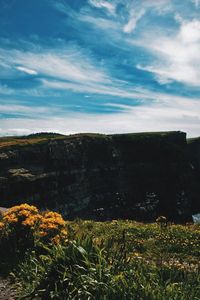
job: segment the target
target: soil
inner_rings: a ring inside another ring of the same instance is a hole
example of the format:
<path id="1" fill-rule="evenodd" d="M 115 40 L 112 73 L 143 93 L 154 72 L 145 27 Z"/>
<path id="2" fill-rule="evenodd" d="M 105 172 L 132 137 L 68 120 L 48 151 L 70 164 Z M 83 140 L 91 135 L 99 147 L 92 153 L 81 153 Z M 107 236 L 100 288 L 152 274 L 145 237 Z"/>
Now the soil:
<path id="1" fill-rule="evenodd" d="M 17 295 L 16 288 L 8 281 L 10 280 L 5 279 L 0 277 L 0 300 L 15 300 L 17 299 Z"/>

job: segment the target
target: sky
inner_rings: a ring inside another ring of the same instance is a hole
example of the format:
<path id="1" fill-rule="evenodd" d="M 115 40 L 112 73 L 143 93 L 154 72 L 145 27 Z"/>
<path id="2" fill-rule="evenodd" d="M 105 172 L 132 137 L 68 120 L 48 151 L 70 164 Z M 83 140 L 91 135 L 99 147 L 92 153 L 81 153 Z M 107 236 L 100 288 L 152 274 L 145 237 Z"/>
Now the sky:
<path id="1" fill-rule="evenodd" d="M 0 0 L 0 136 L 9 135 L 24 135 L 36 132 L 55 132 L 69 134 L 82 132 L 115 133 L 182 130 L 190 137 L 200 136 L 200 0 L 39 0 Z"/>

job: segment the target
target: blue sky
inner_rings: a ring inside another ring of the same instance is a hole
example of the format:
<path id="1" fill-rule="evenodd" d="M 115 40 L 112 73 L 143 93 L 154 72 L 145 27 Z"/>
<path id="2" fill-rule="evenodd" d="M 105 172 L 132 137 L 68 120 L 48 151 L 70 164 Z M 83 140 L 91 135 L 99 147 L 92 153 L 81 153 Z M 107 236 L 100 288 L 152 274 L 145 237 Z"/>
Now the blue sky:
<path id="1" fill-rule="evenodd" d="M 32 132 L 49 131 L 64 133 L 91 132 L 114 133 L 149 131 L 178 130 L 186 131 L 189 136 L 200 136 L 200 0 L 43 0 L 0 0 L 0 135 L 27 134 Z"/>

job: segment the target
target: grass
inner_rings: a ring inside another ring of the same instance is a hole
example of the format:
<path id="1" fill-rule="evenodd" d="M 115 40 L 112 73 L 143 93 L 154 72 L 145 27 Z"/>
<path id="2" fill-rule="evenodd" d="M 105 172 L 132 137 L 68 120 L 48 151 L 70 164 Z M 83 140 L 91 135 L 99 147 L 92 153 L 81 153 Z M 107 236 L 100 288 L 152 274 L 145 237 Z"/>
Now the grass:
<path id="1" fill-rule="evenodd" d="M 154 300 L 200 300 L 200 225 L 189 224 L 181 225 L 167 224 L 165 218 L 161 217 L 160 220 L 165 222 L 147 224 L 126 220 L 115 220 L 108 222 L 98 222 L 87 220 L 64 221 L 59 214 L 51 212 L 39 212 L 35 207 L 25 204 L 9 209 L 0 219 L 0 254 L 1 258 L 0 267 L 1 272 L 6 271 L 18 287 L 20 292 L 19 299 L 34 299 L 38 300 L 59 299 L 81 299 L 115 300 L 119 299 Z"/>
<path id="2" fill-rule="evenodd" d="M 67 223 L 69 241 L 64 245 L 55 245 L 45 250 L 42 255 L 34 252 L 20 265 L 20 271 L 17 276 L 23 287 L 23 295 L 29 295 L 30 299 L 34 295 L 35 299 L 119 299 L 179 300 L 200 299 L 200 266 L 199 262 L 200 252 L 200 227 L 196 225 L 171 225 L 162 230 L 158 224 L 144 224 L 131 221 L 125 221 L 115 220 L 111 222 L 76 221 Z"/>
<path id="3" fill-rule="evenodd" d="M 24 146 L 37 144 L 49 141 L 50 140 L 69 140 L 82 137 L 97 138 L 104 138 L 107 136 L 102 134 L 88 133 L 78 134 L 68 135 L 68 136 L 55 133 L 35 133 L 37 134 L 33 134 L 26 136 L 21 136 L 17 137 L 15 136 L 0 137 L 0 149 L 2 148 L 16 146 Z"/>
<path id="4" fill-rule="evenodd" d="M 165 228 L 161 228 L 158 224 L 146 224 L 130 221 L 115 220 L 111 222 L 100 222 L 76 220 L 67 224 L 68 239 L 64 243 L 54 244 L 39 244 L 27 250 L 21 260 L 16 266 L 12 276 L 21 288 L 21 299 L 53 299 L 111 299 L 170 300 L 179 300 L 200 299 L 200 225 L 169 225 Z"/>
<path id="5" fill-rule="evenodd" d="M 169 137 L 175 135 L 173 134 L 178 134 L 181 132 L 176 132 L 171 131 L 173 132 L 147 132 L 135 133 L 117 134 L 109 135 L 94 133 L 83 133 L 68 135 L 60 135 L 62 134 L 44 132 L 32 134 L 25 136 L 14 136 L 0 137 L 0 148 L 2 148 L 14 146 L 23 146 L 32 145 L 45 142 L 53 139 L 54 140 L 58 140 L 62 139 L 69 140 L 71 139 L 85 137 L 99 139 L 103 139 L 111 137 L 115 140 L 116 139 L 121 138 L 130 140 L 131 139 L 135 140 L 139 139 L 158 138 Z"/>
<path id="6" fill-rule="evenodd" d="M 51 139 L 61 139 L 65 138 L 65 136 L 57 134 L 49 133 L 41 133 L 37 134 L 33 134 L 29 136 L 24 136 L 18 137 L 14 136 L 8 137 L 0 137 L 0 148 L 2 148 L 14 146 L 24 146 L 31 145 L 47 141 Z"/>

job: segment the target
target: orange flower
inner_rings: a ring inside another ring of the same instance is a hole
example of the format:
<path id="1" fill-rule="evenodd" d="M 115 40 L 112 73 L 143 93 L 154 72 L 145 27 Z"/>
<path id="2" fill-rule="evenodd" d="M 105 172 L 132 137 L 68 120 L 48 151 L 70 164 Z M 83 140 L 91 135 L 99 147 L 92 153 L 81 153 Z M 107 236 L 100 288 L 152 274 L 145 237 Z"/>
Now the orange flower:
<path id="1" fill-rule="evenodd" d="M 40 222 L 39 228 L 40 232 L 39 233 L 40 237 L 44 237 L 49 241 L 58 243 L 59 241 L 67 236 L 67 231 L 65 227 L 66 226 L 66 222 L 63 219 L 61 215 L 55 212 L 45 212 Z"/>
<path id="2" fill-rule="evenodd" d="M 18 223 L 23 225 L 32 227 L 39 219 L 38 209 L 34 206 L 33 206 L 26 204 L 20 204 L 22 205 L 15 206 L 9 209 L 8 210 L 4 215 L 3 220 L 4 223 L 9 225 Z"/>
<path id="3" fill-rule="evenodd" d="M 42 215 L 41 217 L 38 213 L 37 215 L 31 215 L 22 222 L 22 223 L 24 226 L 28 226 L 32 228 L 38 223 L 39 223 L 42 218 Z"/>

